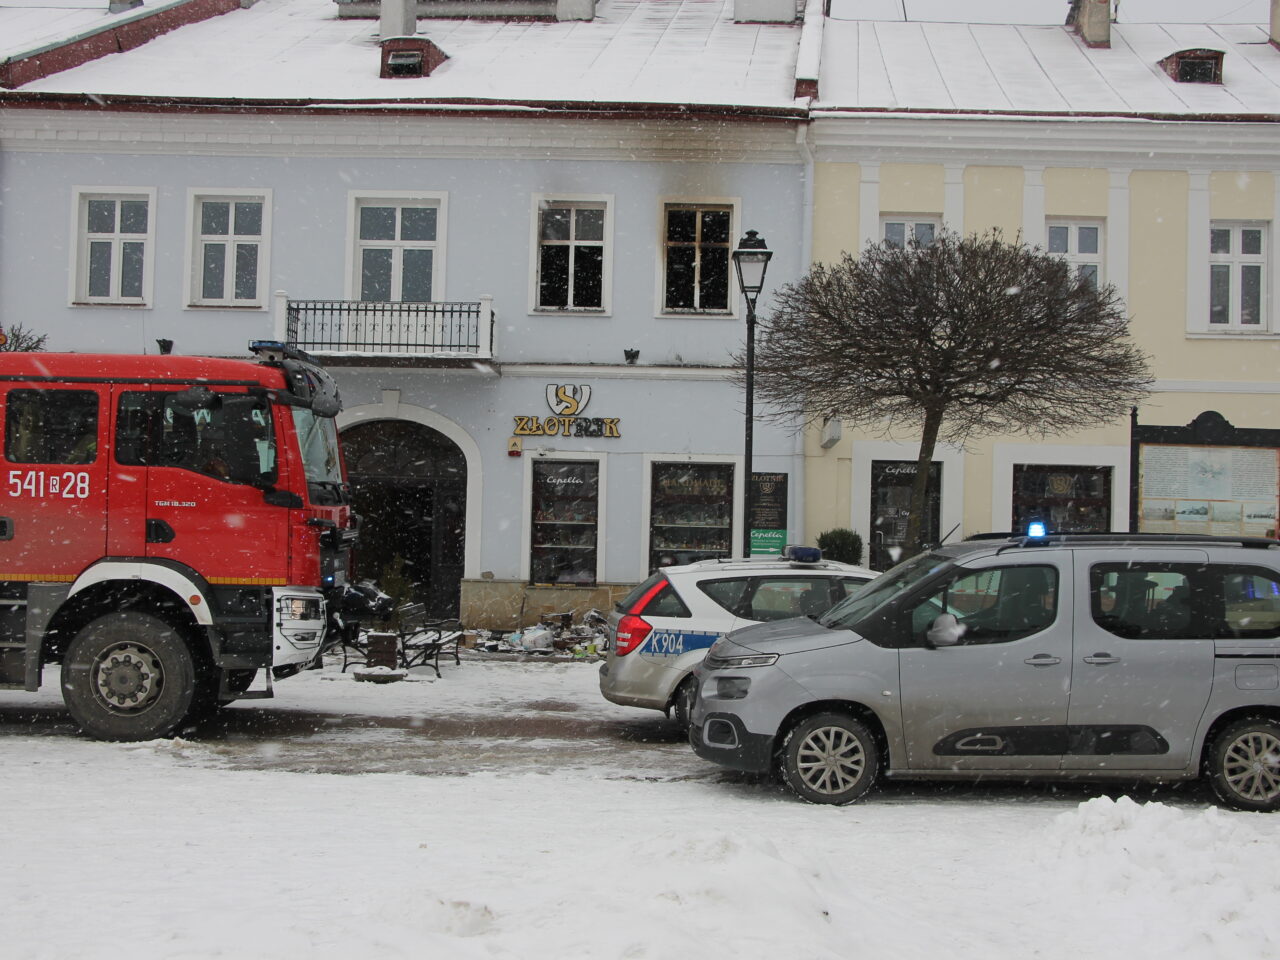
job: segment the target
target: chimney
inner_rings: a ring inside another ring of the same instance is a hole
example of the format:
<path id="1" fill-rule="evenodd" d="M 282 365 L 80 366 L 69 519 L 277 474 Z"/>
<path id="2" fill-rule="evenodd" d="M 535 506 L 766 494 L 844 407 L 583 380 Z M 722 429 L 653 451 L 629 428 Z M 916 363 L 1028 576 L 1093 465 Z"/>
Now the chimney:
<path id="1" fill-rule="evenodd" d="M 739 23 L 795 23 L 799 17 L 798 0 L 733 0 L 733 20 Z"/>
<path id="2" fill-rule="evenodd" d="M 1111 0 L 1073 0 L 1066 22 L 1068 26 L 1073 26 L 1088 47 L 1110 48 Z M 1273 7 L 1280 0 L 1272 0 Z"/>
<path id="3" fill-rule="evenodd" d="M 143 5 L 143 0 L 108 0 L 108 10 L 109 14 L 115 14 L 127 11 Z"/>
<path id="4" fill-rule="evenodd" d="M 379 35 L 382 40 L 391 37 L 410 37 L 416 33 L 417 11 L 417 0 L 380 0 Z"/>
<path id="5" fill-rule="evenodd" d="M 1269 36 L 1271 44 L 1280 49 L 1280 0 L 1271 0 L 1270 7 L 1270 29 Z"/>

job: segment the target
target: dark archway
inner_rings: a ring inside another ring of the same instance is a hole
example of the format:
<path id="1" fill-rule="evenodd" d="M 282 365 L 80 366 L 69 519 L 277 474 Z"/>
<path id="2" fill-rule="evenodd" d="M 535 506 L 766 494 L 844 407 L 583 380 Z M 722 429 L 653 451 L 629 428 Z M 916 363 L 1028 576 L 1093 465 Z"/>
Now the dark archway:
<path id="1" fill-rule="evenodd" d="M 396 578 L 397 557 L 403 564 L 401 575 L 408 586 L 408 599 L 425 604 L 431 616 L 457 617 L 464 560 L 467 468 L 461 448 L 436 430 L 408 420 L 380 420 L 356 424 L 341 432 L 355 507 L 363 522 L 360 546 L 356 552 L 356 575 L 392 584 Z"/>

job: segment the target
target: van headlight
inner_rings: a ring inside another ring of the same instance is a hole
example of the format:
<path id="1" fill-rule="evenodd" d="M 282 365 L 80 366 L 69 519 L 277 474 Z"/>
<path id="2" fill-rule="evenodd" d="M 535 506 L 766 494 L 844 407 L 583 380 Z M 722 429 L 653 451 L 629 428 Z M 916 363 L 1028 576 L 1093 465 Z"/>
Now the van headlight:
<path id="1" fill-rule="evenodd" d="M 779 654 L 774 654 L 755 654 L 724 657 L 716 657 L 709 654 L 706 662 L 708 667 L 719 670 L 771 666 L 779 660 Z"/>

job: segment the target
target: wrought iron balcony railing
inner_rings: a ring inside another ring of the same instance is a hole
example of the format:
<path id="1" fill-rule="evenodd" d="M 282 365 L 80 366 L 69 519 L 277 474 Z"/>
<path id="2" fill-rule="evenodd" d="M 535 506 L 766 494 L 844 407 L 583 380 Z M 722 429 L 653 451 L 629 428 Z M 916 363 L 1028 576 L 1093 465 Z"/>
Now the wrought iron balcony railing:
<path id="1" fill-rule="evenodd" d="M 283 293 L 277 295 L 276 313 L 277 337 L 307 352 L 328 355 L 458 358 L 493 359 L 493 320 L 492 297 L 486 296 L 470 302 L 391 302 L 311 300 L 291 300 Z"/>

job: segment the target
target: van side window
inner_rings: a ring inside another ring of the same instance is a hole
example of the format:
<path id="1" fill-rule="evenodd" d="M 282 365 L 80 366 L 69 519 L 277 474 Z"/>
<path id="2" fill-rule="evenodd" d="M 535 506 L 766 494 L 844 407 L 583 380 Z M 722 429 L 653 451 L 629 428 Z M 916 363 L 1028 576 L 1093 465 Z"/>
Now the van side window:
<path id="1" fill-rule="evenodd" d="M 1255 567 L 1232 566 L 1223 568 L 1223 615 L 1220 628 L 1214 635 L 1243 639 L 1280 637 L 1280 576 L 1273 570 Z"/>
<path id="2" fill-rule="evenodd" d="M 5 457 L 11 463 L 72 464 L 88 464 L 97 460 L 97 451 L 99 395 L 94 391 L 64 390 L 13 389 L 8 392 L 5 413 Z"/>
<path id="3" fill-rule="evenodd" d="M 1045 565 L 1020 565 L 976 571 L 961 571 L 942 587 L 934 590 L 910 609 L 912 639 L 920 642 L 934 620 L 943 613 L 954 615 L 962 630 L 961 645 L 985 644 L 1011 642 L 1034 634 L 1052 625 L 1058 615 L 1058 569 Z"/>
<path id="4" fill-rule="evenodd" d="M 117 415 L 116 458 L 120 464 L 174 467 L 237 483 L 266 484 L 274 482 L 277 475 L 275 443 L 271 426 L 271 408 L 265 399 L 247 394 L 219 394 L 206 406 L 195 408 L 183 403 L 178 392 L 152 392 L 130 391 L 121 394 Z"/>
<path id="5" fill-rule="evenodd" d="M 1135 561 L 1128 563 L 1099 563 L 1090 567 L 1090 598 L 1092 618 L 1100 627 L 1120 637 L 1130 639 L 1181 639 L 1213 636 L 1213 621 L 1221 621 L 1221 603 L 1212 604 L 1212 593 L 1221 593 L 1221 579 L 1203 565 Z M 1219 607 L 1217 617 L 1212 615 L 1211 606 Z"/>

